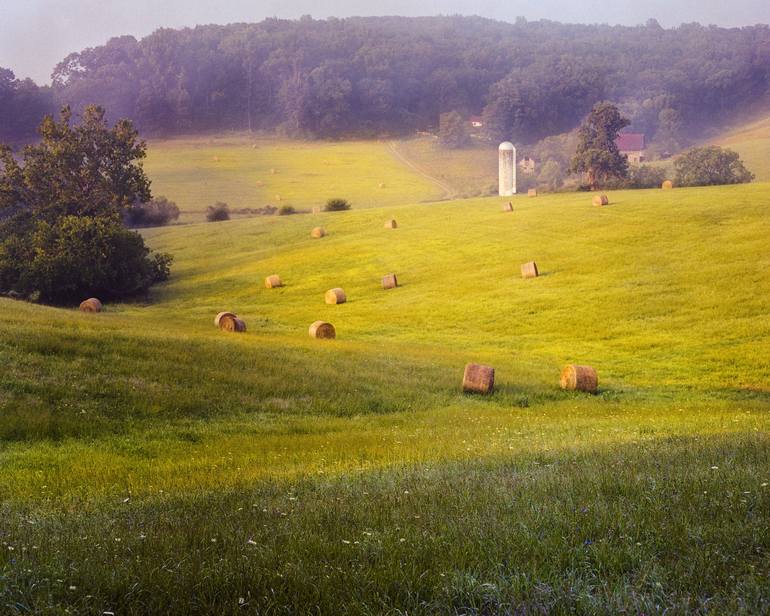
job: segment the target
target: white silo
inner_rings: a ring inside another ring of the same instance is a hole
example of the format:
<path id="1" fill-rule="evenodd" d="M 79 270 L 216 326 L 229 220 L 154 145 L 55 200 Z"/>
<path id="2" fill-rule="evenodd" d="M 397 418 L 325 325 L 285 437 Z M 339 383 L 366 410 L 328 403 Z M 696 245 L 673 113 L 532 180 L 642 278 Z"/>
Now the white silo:
<path id="1" fill-rule="evenodd" d="M 514 146 L 511 142 L 504 142 L 499 145 L 499 196 L 511 196 L 516 193 L 516 150 Z"/>

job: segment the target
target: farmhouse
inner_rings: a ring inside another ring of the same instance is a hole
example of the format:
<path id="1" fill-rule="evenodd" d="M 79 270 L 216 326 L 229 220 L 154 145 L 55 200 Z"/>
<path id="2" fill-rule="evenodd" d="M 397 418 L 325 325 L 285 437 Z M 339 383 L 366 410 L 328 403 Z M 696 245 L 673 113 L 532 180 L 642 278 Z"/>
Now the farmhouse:
<path id="1" fill-rule="evenodd" d="M 621 133 L 616 140 L 616 144 L 621 154 L 626 155 L 630 164 L 639 164 L 645 161 L 645 138 L 644 134 L 634 133 Z"/>
<path id="2" fill-rule="evenodd" d="M 469 118 L 469 122 L 472 128 L 482 128 L 484 124 L 483 125 L 483 120 L 481 116 L 472 116 Z"/>
<path id="3" fill-rule="evenodd" d="M 518 164 L 520 171 L 524 174 L 534 174 L 536 169 L 535 160 L 527 156 L 525 156 L 520 160 Z"/>

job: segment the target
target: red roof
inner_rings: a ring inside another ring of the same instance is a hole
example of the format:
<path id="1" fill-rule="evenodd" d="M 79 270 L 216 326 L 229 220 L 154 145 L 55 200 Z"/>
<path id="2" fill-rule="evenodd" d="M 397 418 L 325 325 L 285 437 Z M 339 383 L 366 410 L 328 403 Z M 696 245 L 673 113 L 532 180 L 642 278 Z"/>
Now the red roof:
<path id="1" fill-rule="evenodd" d="M 616 145 L 621 152 L 644 151 L 645 147 L 645 143 L 644 134 L 628 133 L 621 133 L 616 140 Z"/>

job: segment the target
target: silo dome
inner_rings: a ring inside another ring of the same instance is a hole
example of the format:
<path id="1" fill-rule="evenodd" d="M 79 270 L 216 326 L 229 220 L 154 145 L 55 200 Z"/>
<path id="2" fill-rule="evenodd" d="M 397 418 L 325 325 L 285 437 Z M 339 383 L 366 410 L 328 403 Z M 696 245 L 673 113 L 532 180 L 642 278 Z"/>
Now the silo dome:
<path id="1" fill-rule="evenodd" d="M 499 146 L 499 150 L 502 151 L 512 151 L 515 149 L 513 144 L 510 142 L 505 141 L 507 142 L 502 142 Z"/>

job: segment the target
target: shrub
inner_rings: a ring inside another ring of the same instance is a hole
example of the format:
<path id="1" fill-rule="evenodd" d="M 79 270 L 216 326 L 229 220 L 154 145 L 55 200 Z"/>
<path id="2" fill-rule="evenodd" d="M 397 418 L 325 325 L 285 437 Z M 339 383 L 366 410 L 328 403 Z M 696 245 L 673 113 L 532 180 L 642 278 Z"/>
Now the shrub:
<path id="1" fill-rule="evenodd" d="M 329 212 L 334 211 L 343 211 L 351 209 L 351 205 L 347 200 L 339 198 L 332 198 L 327 201 L 325 205 L 325 211 Z"/>
<path id="2" fill-rule="evenodd" d="M 165 197 L 159 196 L 145 203 L 138 203 L 131 206 L 126 210 L 124 218 L 126 223 L 129 227 L 139 227 L 162 226 L 178 219 L 180 214 L 178 206 L 174 202 L 169 200 Z"/>
<path id="3" fill-rule="evenodd" d="M 737 152 L 717 146 L 710 146 L 690 149 L 677 158 L 674 164 L 676 172 L 675 184 L 679 186 L 697 186 L 748 183 L 754 179 L 754 174 L 746 169 Z"/>
<path id="4" fill-rule="evenodd" d="M 221 202 L 216 202 L 216 203 L 208 207 L 206 213 L 206 217 L 207 221 L 212 222 L 230 220 L 230 212 L 228 204 Z"/>
<path id="5" fill-rule="evenodd" d="M 25 297 L 37 298 L 41 301 L 60 304 L 80 302 L 85 296 L 96 296 L 106 299 L 126 297 L 145 292 L 152 284 L 167 279 L 172 258 L 167 254 L 151 254 L 139 234 L 124 227 L 119 217 L 64 216 L 54 224 L 44 221 L 38 222 L 32 232 L 22 242 L 20 236 L 11 236 L 0 244 L 0 284 L 5 289 L 11 289 Z"/>
<path id="6" fill-rule="evenodd" d="M 285 215 L 291 215 L 296 213 L 296 209 L 293 206 L 289 205 L 284 205 L 279 208 L 277 213 L 282 216 Z"/>

